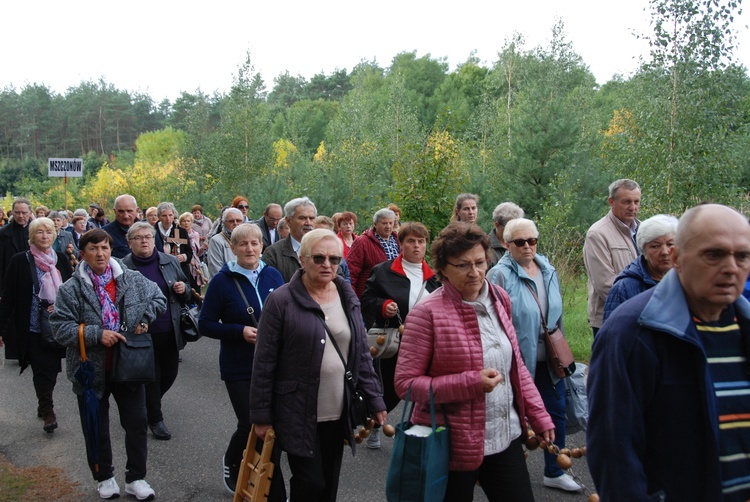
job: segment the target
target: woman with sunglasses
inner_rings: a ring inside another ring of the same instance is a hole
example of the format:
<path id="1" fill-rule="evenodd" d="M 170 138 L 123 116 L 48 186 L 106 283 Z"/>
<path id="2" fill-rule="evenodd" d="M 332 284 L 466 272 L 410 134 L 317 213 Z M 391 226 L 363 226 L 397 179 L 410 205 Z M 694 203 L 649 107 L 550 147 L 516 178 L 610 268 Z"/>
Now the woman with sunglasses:
<path id="1" fill-rule="evenodd" d="M 554 375 L 547 362 L 542 316 L 545 320 L 547 329 L 551 331 L 561 326 L 563 305 L 558 277 L 555 269 L 545 257 L 537 253 L 537 248 L 539 232 L 534 222 L 524 218 L 509 220 L 504 229 L 503 235 L 508 251 L 488 274 L 489 281 L 505 289 L 510 297 L 512 306 L 512 319 L 524 360 L 555 426 L 555 444 L 561 448 L 565 447 L 566 427 L 565 383 Z M 567 491 L 579 491 L 582 487 L 556 464 L 556 456 L 545 451 L 544 486 Z"/>
<path id="2" fill-rule="evenodd" d="M 349 415 L 350 391 L 344 373 L 350 372 L 365 396 L 371 414 L 379 425 L 385 424 L 386 412 L 379 383 L 372 364 L 358 300 L 351 286 L 336 273 L 342 259 L 343 244 L 331 230 L 314 229 L 303 236 L 299 251 L 302 268 L 295 273 L 290 282 L 269 295 L 258 331 L 253 377 L 250 392 L 250 418 L 262 438 L 272 425 L 282 450 L 286 451 L 292 476 L 290 482 L 290 501 L 335 501 L 345 440 L 354 448 L 353 425 Z"/>
<path id="3" fill-rule="evenodd" d="M 249 215 L 248 216 L 249 210 L 249 203 L 246 198 L 241 196 L 236 196 L 232 201 L 231 207 L 238 209 L 242 212 L 243 216 L 243 223 L 247 223 L 250 222 Z"/>
<path id="4" fill-rule="evenodd" d="M 221 374 L 237 419 L 237 427 L 232 436 L 223 458 L 223 478 L 226 489 L 233 494 L 236 485 L 243 454 L 251 428 L 249 397 L 258 326 L 269 293 L 285 284 L 279 271 L 260 260 L 262 249 L 262 231 L 256 224 L 239 224 L 232 230 L 230 242 L 231 250 L 236 259 L 228 261 L 211 279 L 204 298 L 199 319 L 200 332 L 208 337 L 220 340 L 219 366 Z M 268 500 L 286 500 L 282 490 L 281 494 L 272 493 Z M 230 217 L 239 219 L 239 213 Z M 274 485 L 283 488 L 283 482 Z"/>
<path id="5" fill-rule="evenodd" d="M 530 501 L 534 499 L 522 445 L 527 435 L 525 425 L 528 420 L 544 445 L 554 439 L 554 425 L 545 409 L 532 378 L 524 365 L 513 325 L 510 319 L 511 302 L 504 291 L 488 283 L 485 277 L 490 239 L 478 225 L 452 221 L 434 240 L 431 249 L 434 267 L 444 284 L 410 310 L 400 346 L 394 381 L 397 392 L 403 398 L 410 388 L 412 398 L 416 403 L 412 417 L 413 424 L 430 425 L 429 401 L 430 389 L 434 391 L 435 404 L 444 409 L 450 433 L 450 462 L 445 501 L 471 501 L 478 481 L 490 502 L 506 500 Z M 442 424 L 444 413 L 437 413 L 437 421 Z"/>

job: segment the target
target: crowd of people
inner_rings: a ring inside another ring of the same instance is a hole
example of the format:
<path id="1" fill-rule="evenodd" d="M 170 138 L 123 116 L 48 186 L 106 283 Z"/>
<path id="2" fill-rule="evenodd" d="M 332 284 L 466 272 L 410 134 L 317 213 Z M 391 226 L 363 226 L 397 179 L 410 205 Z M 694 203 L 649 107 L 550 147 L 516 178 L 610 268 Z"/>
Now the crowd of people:
<path id="1" fill-rule="evenodd" d="M 274 460 L 284 451 L 291 471 L 288 494 L 279 470 L 268 497 L 270 501 L 336 500 L 345 443 L 357 449 L 349 410 L 353 394 L 347 379 L 357 383 L 375 423 L 363 446 L 378 450 L 387 416 L 408 393 L 417 404 L 411 421 L 428 425 L 430 395 L 443 411 L 437 420 L 450 429 L 450 462 L 445 501 L 471 500 L 478 484 L 490 500 L 533 500 L 531 478 L 523 455 L 529 429 L 542 445 L 566 446 L 566 387 L 548 361 L 545 333 L 562 330 L 564 305 L 559 275 L 549 259 L 536 251 L 545 238 L 520 207 L 509 200 L 496 206 L 488 233 L 478 226 L 479 196 L 468 193 L 457 195 L 451 221 L 433 239 L 423 223 L 401 220 L 401 210 L 393 204 L 375 211 L 367 228 L 357 234 L 358 215 L 346 210 L 324 217 L 307 196 L 267 205 L 257 220 L 251 219 L 249 199 L 237 195 L 212 222 L 199 204 L 180 214 L 172 201 L 141 209 L 133 195 L 123 194 L 114 199 L 112 222 L 99 204 L 74 211 L 33 208 L 28 199 L 15 199 L 8 218 L 0 214 L 0 342 L 6 346 L 5 358 L 18 360 L 22 372 L 30 365 L 43 430 L 50 435 L 58 428 L 53 396 L 63 359 L 83 418 L 87 403 L 78 373 L 82 342 L 94 367 L 94 391 L 99 404 L 98 442 L 86 442 L 87 458 L 101 498 L 119 497 L 109 431 L 109 397 L 117 402 L 126 445 L 125 492 L 145 501 L 156 496 L 146 479 L 148 430 L 155 440 L 170 440 L 169 410 L 162 410 L 162 399 L 177 379 L 183 339 L 179 313 L 184 306 L 200 306 L 199 327 L 202 335 L 219 341 L 219 371 L 237 420 L 221 462 L 223 483 L 233 494 L 252 424 L 261 438 L 273 427 L 278 440 Z M 695 206 L 679 218 L 662 214 L 638 221 L 642 190 L 634 180 L 621 179 L 609 186 L 610 212 L 588 229 L 582 254 L 588 281 L 588 313 L 594 339 L 588 383 L 590 412 L 587 438 L 590 470 L 599 493 L 609 499 L 746 500 L 750 495 L 750 400 L 750 381 L 747 376 L 750 304 L 741 296 L 750 272 L 750 224 L 735 209 L 711 204 Z M 144 385 L 111 380 L 114 345 L 146 332 L 153 338 L 155 379 Z M 400 348 L 391 358 L 372 357 L 366 331 L 390 327 L 401 329 Z M 571 493 L 583 487 L 558 466 L 555 455 L 546 450 L 542 485 Z"/>

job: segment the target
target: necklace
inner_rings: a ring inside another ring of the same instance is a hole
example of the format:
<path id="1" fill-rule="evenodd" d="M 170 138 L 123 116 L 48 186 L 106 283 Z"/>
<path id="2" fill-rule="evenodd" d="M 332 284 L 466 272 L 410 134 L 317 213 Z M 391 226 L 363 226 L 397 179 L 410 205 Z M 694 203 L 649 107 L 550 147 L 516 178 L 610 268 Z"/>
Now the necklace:
<path id="1" fill-rule="evenodd" d="M 310 291 L 309 292 L 314 301 L 316 301 L 323 311 L 326 322 L 329 319 L 327 309 L 322 306 L 331 303 L 331 295 L 330 293 L 334 291 L 329 284 L 325 288 L 322 293 Z"/>

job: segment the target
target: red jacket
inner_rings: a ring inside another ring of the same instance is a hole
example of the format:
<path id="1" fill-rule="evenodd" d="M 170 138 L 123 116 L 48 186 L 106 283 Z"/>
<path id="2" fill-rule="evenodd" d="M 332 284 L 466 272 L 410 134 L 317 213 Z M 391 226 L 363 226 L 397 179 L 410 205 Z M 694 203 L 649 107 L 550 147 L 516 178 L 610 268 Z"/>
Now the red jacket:
<path id="1" fill-rule="evenodd" d="M 358 237 L 352 244 L 346 260 L 349 267 L 351 283 L 354 290 L 358 298 L 361 298 L 372 269 L 377 264 L 384 262 L 388 259 L 382 245 L 375 235 L 373 228 L 369 228 Z M 393 236 L 397 240 L 397 235 L 394 231 Z"/>
<path id="2" fill-rule="evenodd" d="M 477 315 L 473 307 L 462 302 L 459 292 L 447 282 L 413 308 L 406 318 L 394 380 L 397 393 L 403 398 L 411 384 L 413 400 L 417 401 L 412 418 L 413 423 L 429 425 L 429 389 L 432 384 L 436 404 L 444 404 L 450 430 L 450 470 L 459 471 L 476 470 L 484 459 L 485 417 L 485 395 L 482 388 L 483 350 Z M 523 361 L 510 314 L 510 301 L 506 292 L 496 286 L 489 285 L 499 321 L 507 334 L 513 349 L 513 364 L 510 374 L 510 380 L 513 390 L 515 408 L 522 422 L 521 427 L 525 434 L 524 416 L 528 420 L 534 430 L 538 432 L 554 429 L 554 425 L 545 408 L 534 382 Z M 442 422 L 442 413 L 436 409 L 438 423 Z"/>

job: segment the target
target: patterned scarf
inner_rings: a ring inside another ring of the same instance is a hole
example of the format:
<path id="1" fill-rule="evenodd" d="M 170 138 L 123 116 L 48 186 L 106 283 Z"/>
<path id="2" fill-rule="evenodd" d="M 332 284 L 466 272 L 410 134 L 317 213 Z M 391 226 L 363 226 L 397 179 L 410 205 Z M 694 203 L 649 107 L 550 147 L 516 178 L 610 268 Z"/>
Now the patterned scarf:
<path id="1" fill-rule="evenodd" d="M 56 267 L 58 256 L 51 248 L 47 253 L 42 252 L 35 244 L 30 244 L 30 251 L 34 259 L 36 268 L 43 272 L 40 282 L 40 289 L 38 293 L 39 299 L 47 300 L 50 303 L 55 303 L 57 291 L 62 283 L 61 275 L 59 271 Z"/>
<path id="2" fill-rule="evenodd" d="M 113 280 L 113 275 L 111 265 L 108 265 L 105 271 L 102 275 L 98 275 L 89 267 L 88 263 L 84 263 L 84 270 L 92 281 L 95 293 L 97 294 L 102 311 L 103 328 L 114 331 L 118 331 L 120 326 L 119 319 L 119 313 L 114 302 L 110 297 L 106 290 L 107 283 Z"/>

